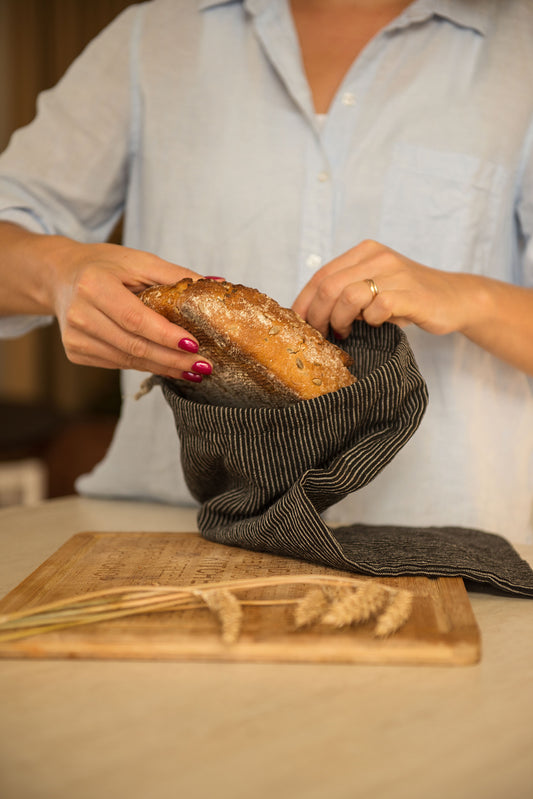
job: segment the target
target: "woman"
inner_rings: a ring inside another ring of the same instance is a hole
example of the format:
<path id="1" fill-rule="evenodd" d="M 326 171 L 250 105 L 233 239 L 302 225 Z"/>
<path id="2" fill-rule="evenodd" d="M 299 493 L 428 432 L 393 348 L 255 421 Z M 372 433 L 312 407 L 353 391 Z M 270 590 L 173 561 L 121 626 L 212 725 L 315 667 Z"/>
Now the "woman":
<path id="1" fill-rule="evenodd" d="M 109 454 L 93 475 L 78 481 L 81 492 L 186 501 L 170 413 L 156 393 L 136 404 L 132 398 L 145 371 L 199 381 L 211 365 L 197 356 L 195 338 L 143 307 L 134 293 L 148 284 L 173 282 L 185 275 L 218 275 L 259 288 L 304 315 L 311 324 L 344 337 L 356 317 L 377 325 L 389 320 L 404 326 L 430 391 L 430 405 L 419 431 L 380 476 L 329 511 L 332 521 L 413 524 L 461 524 L 499 532 L 516 541 L 532 541 L 533 431 L 533 100 L 531 96 L 533 15 L 526 0 L 505 3 L 416 0 L 412 3 L 377 0 L 249 0 L 239 3 L 158 0 L 126 10 L 85 52 L 56 89 L 42 97 L 36 122 L 16 135 L 0 162 L 1 269 L 0 306 L 4 334 L 20 332 L 57 315 L 67 356 L 77 363 L 123 369 L 124 409 Z M 124 248 L 103 243 L 122 212 L 125 216 Z"/>

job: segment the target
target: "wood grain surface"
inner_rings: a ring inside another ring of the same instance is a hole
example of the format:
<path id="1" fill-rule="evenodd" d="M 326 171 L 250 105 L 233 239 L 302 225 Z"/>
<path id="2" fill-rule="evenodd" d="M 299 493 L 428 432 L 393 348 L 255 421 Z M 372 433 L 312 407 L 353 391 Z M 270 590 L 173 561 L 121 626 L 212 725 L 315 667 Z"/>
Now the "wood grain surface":
<path id="1" fill-rule="evenodd" d="M 384 640 L 374 638 L 372 622 L 338 630 L 320 625 L 295 631 L 291 607 L 279 606 L 245 607 L 242 634 L 234 644 L 223 643 L 216 618 L 206 609 L 150 613 L 38 635 L 0 644 L 0 658 L 55 658 L 311 662 L 468 665 L 479 661 L 481 654 L 480 633 L 462 579 L 405 577 L 379 579 L 385 585 L 409 589 L 415 595 L 411 617 L 401 630 Z M 0 602 L 0 613 L 7 613 L 92 591 L 121 586 L 153 584 L 180 586 L 248 577 L 336 574 L 358 576 L 295 560 L 211 543 L 195 533 L 89 532 L 76 534 Z M 302 595 L 302 586 L 283 586 L 253 591 L 253 599 L 297 597 Z"/>

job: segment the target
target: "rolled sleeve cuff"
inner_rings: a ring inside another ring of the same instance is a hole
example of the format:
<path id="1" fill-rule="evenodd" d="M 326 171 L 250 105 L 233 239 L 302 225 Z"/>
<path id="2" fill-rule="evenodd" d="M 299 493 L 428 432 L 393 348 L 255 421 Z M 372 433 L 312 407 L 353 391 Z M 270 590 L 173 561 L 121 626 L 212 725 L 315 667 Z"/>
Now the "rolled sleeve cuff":
<path id="1" fill-rule="evenodd" d="M 2 208 L 0 205 L 0 221 L 16 224 L 31 232 L 45 234 L 50 232 L 47 228 L 46 224 L 30 209 L 21 207 Z"/>
<path id="2" fill-rule="evenodd" d="M 0 318 L 0 339 L 14 339 L 22 336 L 37 328 L 51 324 L 54 320 L 54 316 L 41 316 L 20 315 Z"/>

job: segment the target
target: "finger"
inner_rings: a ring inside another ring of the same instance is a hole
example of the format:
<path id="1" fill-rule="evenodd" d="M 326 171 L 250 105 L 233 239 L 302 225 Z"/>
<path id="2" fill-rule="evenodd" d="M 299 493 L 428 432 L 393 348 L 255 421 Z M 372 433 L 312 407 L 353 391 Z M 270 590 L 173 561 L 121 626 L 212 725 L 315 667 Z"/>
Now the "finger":
<path id="1" fill-rule="evenodd" d="M 363 313 L 363 318 L 369 325 L 376 326 L 380 326 L 386 322 L 390 322 L 402 327 L 406 327 L 414 322 L 410 318 L 412 304 L 409 300 L 409 293 L 404 290 L 395 290 L 380 291 L 378 295 L 367 307 Z"/>
<path id="2" fill-rule="evenodd" d="M 349 278 L 351 266 L 340 270 L 330 270 L 329 274 L 324 273 L 320 281 L 316 281 L 312 295 L 309 299 L 305 317 L 308 323 L 326 336 L 334 309 L 339 301 L 343 302 L 341 296 Z M 359 305 L 356 314 L 361 309 Z"/>
<path id="3" fill-rule="evenodd" d="M 108 341 L 118 348 L 131 355 L 137 352 L 136 348 L 142 346 L 138 341 L 147 341 L 174 352 L 178 348 L 194 354 L 198 351 L 198 342 L 186 329 L 168 320 L 163 316 L 145 305 L 119 282 L 119 291 L 105 291 L 97 298 L 86 296 L 70 307 L 67 319 L 71 326 L 90 335 L 95 338 Z M 110 326 L 106 321 L 112 322 Z"/>
<path id="4" fill-rule="evenodd" d="M 300 315 L 302 319 L 307 320 L 308 309 L 316 292 L 316 284 L 310 282 L 305 285 L 296 298 L 292 305 L 292 310 L 296 313 Z"/>
<path id="5" fill-rule="evenodd" d="M 205 358 L 198 356 L 198 352 L 180 348 L 179 342 L 185 340 L 198 344 L 187 331 L 146 308 L 140 304 L 148 312 L 158 317 L 170 328 L 170 346 L 160 345 L 141 335 L 125 330 L 99 310 L 91 306 L 78 305 L 75 314 L 72 308 L 69 317 L 69 323 L 63 332 L 63 342 L 70 359 L 82 364 L 91 364 L 95 358 L 111 361 L 115 368 L 129 368 L 166 374 L 174 376 L 191 369 L 198 360 L 211 365 Z"/>
<path id="6" fill-rule="evenodd" d="M 341 258 L 333 260 L 317 271 L 300 292 L 292 305 L 292 309 L 302 317 L 308 321 L 309 308 L 316 299 L 316 295 L 324 290 L 324 281 L 326 281 L 337 272 L 342 269 L 347 267 L 340 265 Z M 327 292 L 327 283 L 325 289 Z"/>
<path id="7" fill-rule="evenodd" d="M 121 245 L 106 245 L 107 248 L 114 247 L 112 251 L 106 249 L 105 253 L 107 264 L 119 269 L 120 273 L 118 276 L 121 282 L 130 289 L 138 293 L 147 287 L 158 284 L 165 285 L 172 284 L 186 277 L 196 280 L 202 276 L 194 271 L 163 259 L 154 254 L 125 247 Z"/>
<path id="8" fill-rule="evenodd" d="M 187 338 L 196 341 L 186 330 L 144 305 L 134 293 L 125 287 L 121 279 L 117 275 L 109 274 L 105 277 L 105 289 L 96 287 L 90 278 L 79 284 L 77 302 L 73 303 L 69 309 L 67 319 L 69 323 L 81 330 L 86 330 L 96 337 L 104 338 L 95 323 L 90 309 L 94 307 L 117 325 L 117 328 L 151 341 L 164 347 L 175 348 L 180 340 Z M 101 319 L 97 316 L 97 323 L 101 324 Z"/>
<path id="9" fill-rule="evenodd" d="M 181 364 L 175 363 L 170 366 L 164 364 L 165 358 L 160 358 L 155 361 L 130 356 L 106 342 L 85 337 L 73 344 L 67 353 L 72 362 L 82 365 L 112 369 L 129 369 L 161 375 L 181 380 L 185 375 L 194 375 L 199 379 L 211 373 L 212 369 L 211 364 L 200 356 L 183 356 Z"/>
<path id="10" fill-rule="evenodd" d="M 345 275 L 352 272 L 356 281 L 366 277 L 364 266 L 372 259 L 376 257 L 387 248 L 372 240 L 364 240 L 354 247 L 333 259 L 318 270 L 300 292 L 292 306 L 293 310 L 309 321 L 309 309 L 316 300 L 322 283 L 337 275 Z"/>
<path id="11" fill-rule="evenodd" d="M 329 326 L 340 336 L 347 335 L 354 319 L 358 318 L 374 297 L 366 280 L 362 280 L 357 277 L 358 270 L 352 266 L 335 272 L 324 279 L 318 287 L 307 311 L 307 321 L 326 335 Z"/>
<path id="12" fill-rule="evenodd" d="M 349 334 L 354 320 L 359 319 L 366 318 L 366 312 L 369 307 L 377 301 L 374 293 L 369 286 L 367 279 L 352 282 L 345 286 L 341 292 L 336 303 L 332 309 L 330 319 L 330 326 L 338 338 L 346 338 Z"/>

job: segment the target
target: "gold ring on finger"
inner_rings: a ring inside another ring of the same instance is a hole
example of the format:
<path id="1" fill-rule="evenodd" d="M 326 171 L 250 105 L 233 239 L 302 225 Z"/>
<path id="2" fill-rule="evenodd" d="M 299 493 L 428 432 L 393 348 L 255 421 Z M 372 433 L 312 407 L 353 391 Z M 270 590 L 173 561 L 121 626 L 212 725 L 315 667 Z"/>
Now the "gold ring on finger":
<path id="1" fill-rule="evenodd" d="M 372 296 L 371 302 L 372 302 L 379 293 L 379 290 L 374 280 L 370 278 L 366 279 L 365 280 L 365 281 L 368 285 L 370 289 Z"/>

